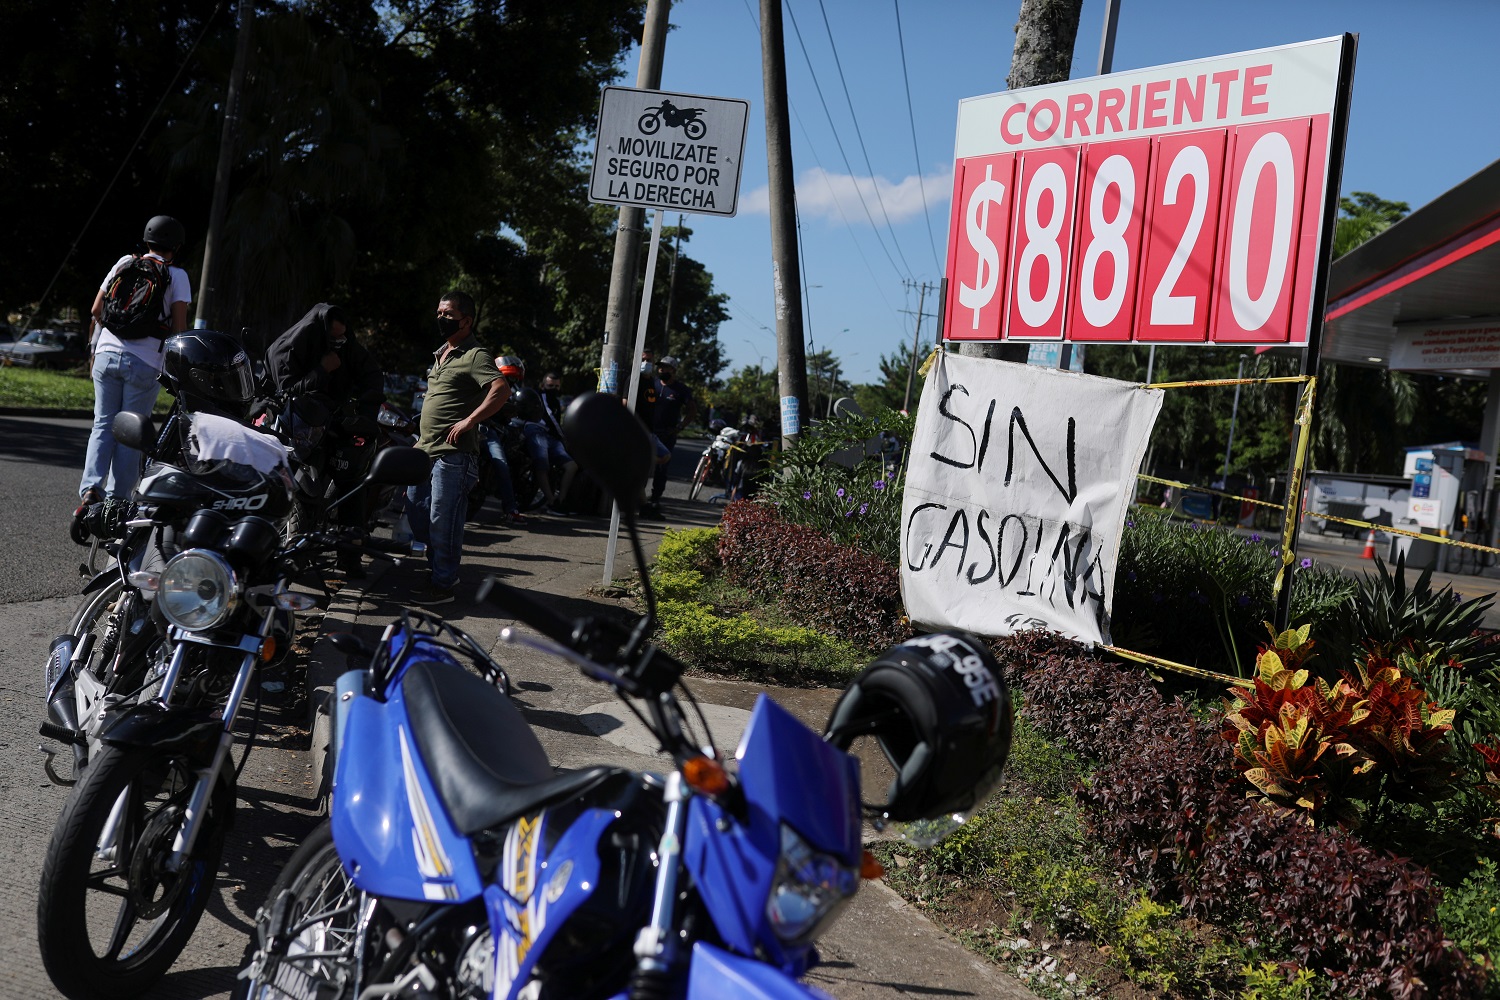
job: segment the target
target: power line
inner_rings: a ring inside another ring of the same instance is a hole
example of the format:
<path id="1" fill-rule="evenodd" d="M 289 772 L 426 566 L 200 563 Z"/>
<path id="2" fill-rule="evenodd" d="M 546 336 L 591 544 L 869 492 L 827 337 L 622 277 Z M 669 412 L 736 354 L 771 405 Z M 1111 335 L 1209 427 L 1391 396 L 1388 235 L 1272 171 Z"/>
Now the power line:
<path id="1" fill-rule="evenodd" d="M 860 188 L 856 180 L 852 166 L 844 149 L 819 83 L 794 14 L 789 4 L 786 8 L 813 81 L 814 87 L 827 118 L 836 143 L 851 181 L 855 181 L 854 189 L 874 233 L 893 269 L 902 278 L 909 277 L 909 273 L 903 274 L 888 249 Z"/>
<path id="2" fill-rule="evenodd" d="M 908 111 L 919 190 L 921 194 L 925 220 L 937 273 L 941 275 L 944 268 L 937 252 L 930 214 L 927 203 L 920 156 L 914 122 L 914 116 L 899 8 L 899 0 L 892 0 L 895 10 L 896 22 Z"/>
<path id="3" fill-rule="evenodd" d="M 843 72 L 823 0 L 818 0 L 820 11 L 824 22 L 835 64 L 857 138 L 885 224 L 890 233 L 898 255 L 906 269 L 909 281 L 912 270 L 903 253 L 883 201 L 883 197 L 860 130 L 845 76 Z M 921 177 L 919 168 L 918 181 L 920 189 Z"/>

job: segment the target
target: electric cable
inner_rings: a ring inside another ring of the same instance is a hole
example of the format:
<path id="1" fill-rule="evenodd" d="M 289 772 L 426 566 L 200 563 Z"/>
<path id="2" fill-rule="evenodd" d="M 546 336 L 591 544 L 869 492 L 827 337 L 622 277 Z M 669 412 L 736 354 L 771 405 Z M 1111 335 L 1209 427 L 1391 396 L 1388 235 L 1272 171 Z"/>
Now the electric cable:
<path id="1" fill-rule="evenodd" d="M 813 81 L 814 87 L 827 118 L 837 146 L 859 201 L 883 251 L 899 278 L 910 278 L 909 268 L 907 273 L 902 273 L 890 251 L 880 230 L 873 217 L 856 177 L 833 120 L 794 14 L 789 4 L 786 8 L 801 50 Z"/>
<path id="2" fill-rule="evenodd" d="M 899 0 L 893 0 L 901 59 L 908 112 L 919 191 L 922 199 L 924 217 L 931 247 L 938 274 L 942 275 L 943 263 L 937 251 L 930 213 L 926 199 L 921 162 L 914 121 L 914 115 L 899 7 Z"/>
<path id="3" fill-rule="evenodd" d="M 908 278 L 912 277 L 913 272 L 904 255 L 885 206 L 879 183 L 872 166 L 852 102 L 846 79 L 843 72 L 825 6 L 824 0 L 817 0 L 825 26 L 839 79 L 844 93 L 856 135 L 866 166 L 870 181 L 887 228 L 903 265 L 906 269 Z M 921 186 L 920 167 L 917 176 L 919 190 Z"/>

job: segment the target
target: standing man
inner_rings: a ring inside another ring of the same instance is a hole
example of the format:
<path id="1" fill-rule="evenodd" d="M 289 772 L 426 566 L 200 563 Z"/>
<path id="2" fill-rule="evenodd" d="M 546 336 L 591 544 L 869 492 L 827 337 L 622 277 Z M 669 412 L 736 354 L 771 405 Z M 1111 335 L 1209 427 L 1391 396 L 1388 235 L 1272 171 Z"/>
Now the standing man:
<path id="1" fill-rule="evenodd" d="M 141 452 L 117 444 L 112 433 L 113 418 L 124 410 L 149 416 L 156 400 L 166 338 L 186 330 L 191 291 L 189 275 L 171 262 L 185 241 L 185 229 L 178 220 L 162 214 L 149 220 L 142 237 L 147 253 L 122 255 L 105 277 L 92 306 L 91 372 L 95 391 L 94 415 L 79 492 L 82 507 L 111 497 L 129 501 L 140 474 Z"/>
<path id="2" fill-rule="evenodd" d="M 421 413 L 418 446 L 433 460 L 429 482 L 408 488 L 408 514 L 414 538 L 427 544 L 432 581 L 408 597 L 413 604 L 435 605 L 453 602 L 458 581 L 468 494 L 478 479 L 479 425 L 503 406 L 511 393 L 507 381 L 501 377 L 491 353 L 479 343 L 474 334 L 475 304 L 469 295 L 460 291 L 449 291 L 438 303 L 436 322 L 442 340 L 427 376 L 428 387 Z"/>
<path id="3" fill-rule="evenodd" d="M 654 432 L 657 439 L 667 449 L 669 457 L 682 427 L 696 412 L 696 404 L 690 389 L 675 378 L 679 362 L 674 356 L 662 356 L 656 367 L 657 378 Z M 656 466 L 649 503 L 653 506 L 658 505 L 665 488 L 669 462 L 662 462 Z"/>

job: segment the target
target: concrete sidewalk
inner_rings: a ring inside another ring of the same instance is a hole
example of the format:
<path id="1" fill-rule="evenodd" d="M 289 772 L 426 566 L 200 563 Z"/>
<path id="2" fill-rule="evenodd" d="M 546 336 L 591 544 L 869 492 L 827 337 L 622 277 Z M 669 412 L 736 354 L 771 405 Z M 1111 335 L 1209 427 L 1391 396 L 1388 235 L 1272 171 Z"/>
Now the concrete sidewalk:
<path id="1" fill-rule="evenodd" d="M 471 597 L 486 574 L 492 573 L 568 617 L 590 614 L 628 616 L 624 603 L 605 594 L 602 575 L 609 521 L 606 517 L 550 516 L 536 518 L 524 529 L 469 524 L 458 602 L 433 609 L 475 638 L 510 672 L 516 700 L 556 766 L 573 768 L 602 763 L 660 772 L 670 765 L 606 687 L 583 677 L 575 667 L 554 658 L 498 643 L 500 629 L 518 624 L 493 607 L 476 605 Z M 914 994 L 1030 999 L 1034 994 L 989 963 L 968 952 L 880 882 L 868 883 L 818 945 L 825 961 L 808 979 L 838 998 L 891 998 Z M 373 641 L 401 609 L 401 598 L 421 577 L 415 560 L 373 572 L 358 590 L 348 586 L 336 598 L 324 624 L 324 635 L 312 652 L 310 681 L 321 693 L 315 701 L 325 708 L 344 660 L 327 639 L 328 632 L 349 631 Z M 820 731 L 838 691 L 766 688 L 727 679 L 693 678 L 688 683 L 705 708 L 717 746 L 732 753 L 756 697 L 762 690 Z M 642 541 L 649 557 L 666 527 L 713 526 L 722 508 L 685 500 L 685 486 L 671 483 L 663 505 L 667 521 L 644 521 Z M 323 770 L 329 731 L 325 714 L 315 728 L 313 774 Z M 622 580 L 635 574 L 630 546 L 622 530 L 614 571 Z"/>

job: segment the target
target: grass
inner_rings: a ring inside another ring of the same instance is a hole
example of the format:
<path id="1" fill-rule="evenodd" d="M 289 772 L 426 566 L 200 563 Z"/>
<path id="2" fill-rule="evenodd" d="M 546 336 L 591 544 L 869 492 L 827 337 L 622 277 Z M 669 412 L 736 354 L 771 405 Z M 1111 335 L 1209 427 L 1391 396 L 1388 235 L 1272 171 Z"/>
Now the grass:
<path id="1" fill-rule="evenodd" d="M 94 388 L 91 378 L 83 373 L 13 367 L 0 367 L 0 406 L 46 409 L 92 411 L 94 406 Z M 159 392 L 154 413 L 166 413 L 170 409 L 171 396 Z"/>

